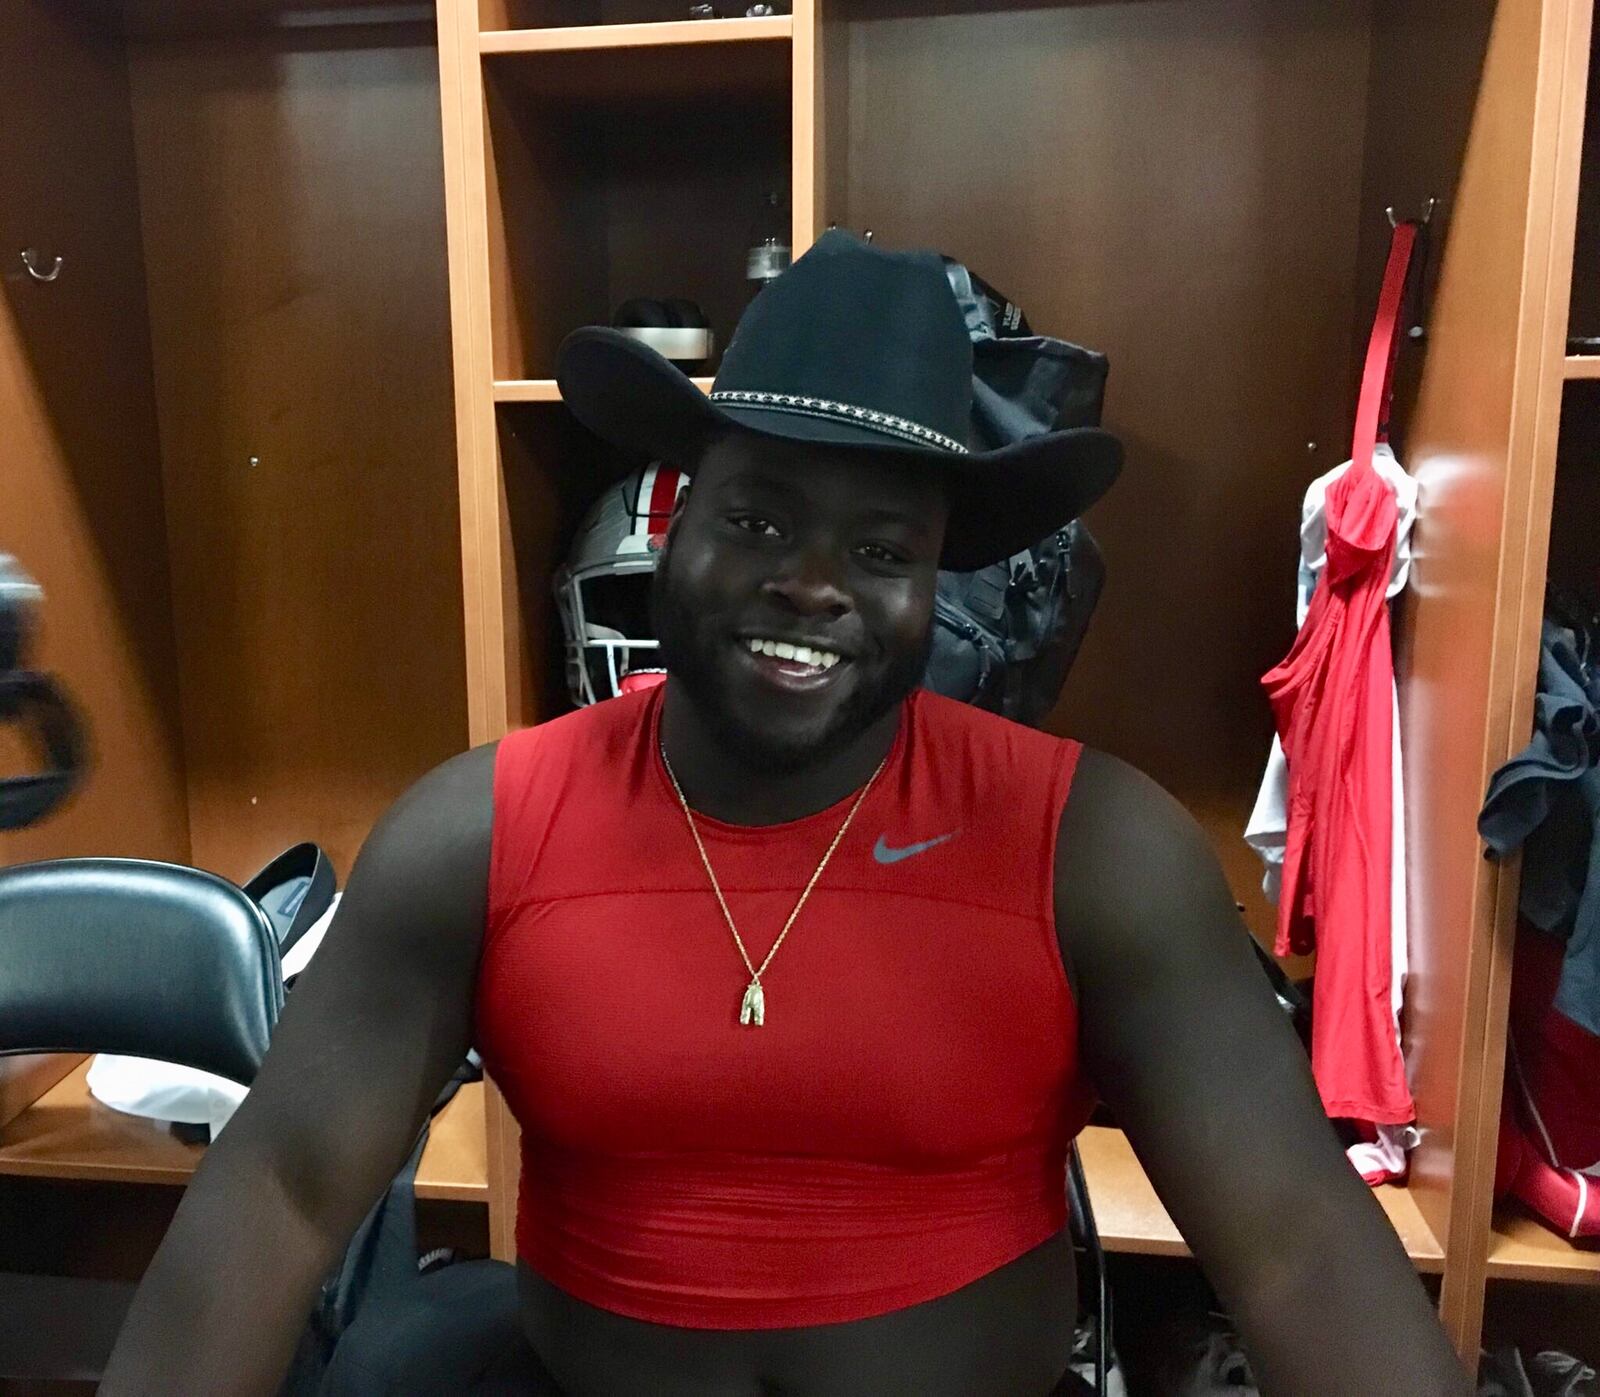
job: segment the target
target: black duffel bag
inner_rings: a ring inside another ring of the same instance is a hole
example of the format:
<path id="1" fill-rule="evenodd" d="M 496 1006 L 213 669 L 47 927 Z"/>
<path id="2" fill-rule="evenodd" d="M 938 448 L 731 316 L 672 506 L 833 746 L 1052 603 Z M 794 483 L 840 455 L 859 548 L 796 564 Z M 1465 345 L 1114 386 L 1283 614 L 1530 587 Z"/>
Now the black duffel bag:
<path id="1" fill-rule="evenodd" d="M 972 573 L 939 573 L 931 654 L 922 684 L 930 690 L 1037 727 L 1055 703 L 1079 649 L 1103 585 L 1106 565 L 1097 544 L 1081 521 L 1061 521 L 1028 550 Z M 1104 355 L 1058 339 L 1034 335 L 1022 310 L 953 259 L 945 258 L 947 274 L 974 343 L 973 444 L 985 450 L 1056 429 L 1099 425 L 1108 365 Z"/>

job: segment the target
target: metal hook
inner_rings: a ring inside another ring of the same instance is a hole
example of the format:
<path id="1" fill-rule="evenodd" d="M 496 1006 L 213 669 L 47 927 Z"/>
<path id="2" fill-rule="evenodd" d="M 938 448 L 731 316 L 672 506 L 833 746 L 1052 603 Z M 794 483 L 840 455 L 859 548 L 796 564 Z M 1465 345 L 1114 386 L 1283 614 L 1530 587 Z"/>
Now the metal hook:
<path id="1" fill-rule="evenodd" d="M 58 255 L 54 258 L 52 266 L 48 272 L 42 271 L 38 265 L 43 260 L 37 250 L 33 248 L 22 249 L 21 258 L 25 268 L 31 278 L 42 283 L 54 282 L 59 276 L 65 259 Z"/>
<path id="2" fill-rule="evenodd" d="M 1435 211 L 1440 201 L 1435 197 L 1429 197 L 1426 208 L 1420 219 L 1416 220 L 1421 226 L 1426 227 L 1430 224 Z M 1394 206 L 1386 206 L 1385 213 L 1392 228 L 1397 228 L 1400 221 L 1397 217 Z"/>

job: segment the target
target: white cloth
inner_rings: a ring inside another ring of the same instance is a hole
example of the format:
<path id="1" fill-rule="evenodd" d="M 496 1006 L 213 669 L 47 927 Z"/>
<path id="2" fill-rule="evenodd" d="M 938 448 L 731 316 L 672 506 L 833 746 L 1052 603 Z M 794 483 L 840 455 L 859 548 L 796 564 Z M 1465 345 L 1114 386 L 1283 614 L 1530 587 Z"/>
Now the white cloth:
<path id="1" fill-rule="evenodd" d="M 1414 1126 L 1377 1125 L 1375 1141 L 1359 1141 L 1346 1148 L 1347 1157 L 1364 1180 L 1370 1184 L 1389 1182 L 1403 1177 L 1407 1170 L 1406 1152 L 1419 1142 L 1419 1134 Z"/>
<path id="2" fill-rule="evenodd" d="M 342 898 L 342 892 L 333 894 L 328 907 L 322 915 L 282 958 L 282 972 L 286 982 L 303 970 L 321 944 L 331 924 L 335 912 Z"/>
<path id="3" fill-rule="evenodd" d="M 1408 963 L 1405 826 L 1401 742 L 1397 697 L 1392 698 L 1391 1004 L 1397 1039 Z M 1263 891 L 1271 902 L 1278 902 L 1287 831 L 1288 770 L 1280 739 L 1275 736 L 1255 804 L 1243 836 L 1264 862 Z M 1350 467 L 1348 460 L 1309 485 L 1302 506 L 1297 595 L 1297 625 L 1303 625 L 1318 578 L 1326 563 L 1327 536 L 1325 503 L 1328 486 Z M 1397 508 L 1396 549 L 1386 597 L 1393 599 L 1408 583 L 1412 554 L 1410 537 L 1417 516 L 1418 486 L 1384 442 L 1374 450 L 1373 466 L 1395 492 Z M 1379 1143 L 1351 1146 L 1351 1159 L 1364 1174 L 1403 1172 L 1403 1151 L 1418 1143 L 1414 1127 L 1379 1126 Z"/>
<path id="4" fill-rule="evenodd" d="M 122 1112 L 168 1122 L 209 1125 L 213 1141 L 247 1094 L 246 1086 L 187 1066 L 148 1059 L 100 1053 L 92 1060 L 86 1079 L 91 1094 L 104 1104 Z M 285 980 L 301 971 L 322 942 L 342 895 L 335 894 L 328 908 L 282 959 Z"/>

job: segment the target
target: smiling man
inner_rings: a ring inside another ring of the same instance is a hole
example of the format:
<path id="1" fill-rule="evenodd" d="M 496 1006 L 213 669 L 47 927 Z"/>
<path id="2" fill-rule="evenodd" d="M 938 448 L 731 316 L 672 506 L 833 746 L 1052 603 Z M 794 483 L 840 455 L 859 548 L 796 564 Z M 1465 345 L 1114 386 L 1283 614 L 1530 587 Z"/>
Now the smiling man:
<path id="1" fill-rule="evenodd" d="M 1060 432 L 985 454 L 966 450 L 971 345 L 937 256 L 889 253 L 830 232 L 746 312 L 709 399 L 653 353 L 605 329 L 578 331 L 560 357 L 563 397 L 596 432 L 690 472 L 655 579 L 654 610 L 667 681 L 468 752 L 426 777 L 378 825 L 362 854 L 328 940 L 293 992 L 257 1085 L 198 1173 L 137 1298 L 104 1392 L 273 1392 L 320 1279 L 406 1153 L 429 1103 L 470 1045 L 478 1045 L 523 1129 L 516 1276 L 521 1352 L 494 1391 L 665 1397 L 1038 1397 L 1065 1391 L 1076 1301 L 1064 1192 L 1064 1156 L 1096 1096 L 1109 1103 L 1240 1327 L 1267 1393 L 1456 1395 L 1467 1385 L 1405 1254 L 1325 1122 L 1304 1058 L 1257 967 L 1205 837 L 1175 802 L 1122 762 L 920 691 L 938 569 L 1001 559 L 1091 503 L 1116 476 L 1117 443 L 1099 431 Z M 487 1358 L 444 1376 L 429 1341 L 401 1331 L 361 1392 L 472 1391 Z"/>

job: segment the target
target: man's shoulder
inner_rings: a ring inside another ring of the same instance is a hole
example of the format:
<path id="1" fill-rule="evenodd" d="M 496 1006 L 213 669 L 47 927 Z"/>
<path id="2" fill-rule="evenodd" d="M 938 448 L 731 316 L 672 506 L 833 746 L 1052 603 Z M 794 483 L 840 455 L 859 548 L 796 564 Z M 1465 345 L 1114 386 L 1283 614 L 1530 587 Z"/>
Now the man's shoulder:
<path id="1" fill-rule="evenodd" d="M 1179 904 L 1217 871 L 1216 855 L 1203 828 L 1175 797 L 1142 770 L 1108 753 L 1085 748 L 1075 770 L 1071 799 L 1064 807 L 1059 829 L 1056 865 L 1059 891 L 1069 892 L 1076 903 L 1092 907 L 1103 919 L 1112 913 L 1133 915 L 1153 907 L 1171 910 L 1172 898 Z"/>

